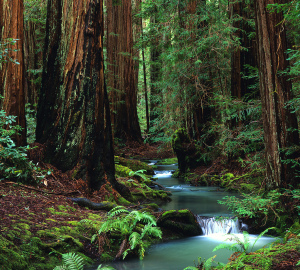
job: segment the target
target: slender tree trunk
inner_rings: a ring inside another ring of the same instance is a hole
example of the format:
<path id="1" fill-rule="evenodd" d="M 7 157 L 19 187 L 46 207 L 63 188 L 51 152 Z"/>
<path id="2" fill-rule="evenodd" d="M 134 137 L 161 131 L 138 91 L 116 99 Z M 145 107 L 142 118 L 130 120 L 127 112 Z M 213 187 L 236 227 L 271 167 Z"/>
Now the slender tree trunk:
<path id="1" fill-rule="evenodd" d="M 37 114 L 37 141 L 47 145 L 46 159 L 63 171 L 74 169 L 76 176 L 86 180 L 91 190 L 99 190 L 107 181 L 121 193 L 123 188 L 115 181 L 114 156 L 112 142 L 109 107 L 104 78 L 103 41 L 103 0 L 49 0 L 46 31 L 46 38 L 44 54 L 44 67 L 41 94 Z"/>
<path id="2" fill-rule="evenodd" d="M 270 13 L 267 9 L 267 5 L 276 3 L 283 4 L 284 0 L 255 0 L 256 29 L 256 34 L 258 42 L 259 67 L 260 81 L 260 91 L 262 102 L 262 110 L 264 130 L 264 136 L 266 151 L 267 170 L 266 183 L 267 190 L 278 187 L 286 187 L 290 184 L 292 185 L 296 184 L 295 171 L 291 163 L 282 162 L 285 160 L 299 157 L 298 151 L 292 155 L 285 154 L 288 147 L 299 145 L 299 138 L 297 121 L 296 116 L 286 105 L 291 98 L 291 83 L 286 76 L 279 73 L 288 67 L 285 52 L 287 48 L 286 32 L 282 13 Z"/>
<path id="3" fill-rule="evenodd" d="M 25 109 L 24 86 L 25 79 L 24 76 L 24 67 L 23 44 L 24 39 L 23 32 L 23 0 L 0 0 L 0 39 L 3 44 L 8 38 L 16 39 L 15 45 L 10 45 L 6 48 L 9 49 L 8 56 L 15 61 L 19 63 L 18 64 L 9 60 L 4 62 L 0 63 L 0 94 L 4 97 L 3 101 L 0 99 L 0 104 L 7 115 L 17 116 L 16 122 L 15 124 L 20 126 L 23 128 L 16 137 L 16 145 L 26 145 L 26 128 Z"/>
<path id="4" fill-rule="evenodd" d="M 141 142 L 142 140 L 140 128 L 138 120 L 137 109 L 137 95 L 136 78 L 134 70 L 133 49 L 132 11 L 131 0 L 126 0 L 116 3 L 112 0 L 107 0 L 107 6 L 108 20 L 107 24 L 108 44 L 107 50 L 108 56 L 108 84 L 110 91 L 110 99 L 112 103 L 112 118 L 114 137 L 127 141 L 132 141 L 130 140 Z"/>
<path id="5" fill-rule="evenodd" d="M 24 23 L 24 45 L 23 43 L 24 51 L 25 77 L 25 97 L 26 103 L 29 103 L 34 109 L 33 105 L 37 104 L 39 91 L 41 87 L 41 82 L 43 62 L 43 56 L 42 49 L 44 42 L 43 38 L 45 32 L 44 25 L 39 24 L 30 20 Z"/>
<path id="6" fill-rule="evenodd" d="M 148 134 L 150 126 L 149 106 L 148 99 L 147 81 L 146 67 L 145 58 L 145 51 L 143 47 L 142 49 L 142 56 L 143 66 L 144 90 L 145 105 L 146 117 L 147 128 L 146 130 L 147 134 Z M 142 36 L 143 38 L 143 27 L 141 23 L 141 28 Z"/>
<path id="7" fill-rule="evenodd" d="M 234 35 L 239 39 L 240 45 L 236 46 L 233 50 L 231 57 L 231 95 L 239 99 L 243 98 L 245 94 L 249 93 L 249 86 L 253 83 L 252 79 L 243 78 L 243 75 L 248 75 L 246 65 L 253 66 L 253 67 L 257 66 L 256 58 L 256 54 L 254 44 L 254 40 L 249 38 L 249 33 L 254 30 L 250 28 L 248 20 L 253 19 L 253 15 L 248 11 L 253 9 L 252 5 L 248 4 L 248 8 L 244 1 L 239 1 L 231 0 L 229 7 L 230 12 L 230 16 L 233 21 L 233 26 L 237 29 Z"/>
<path id="8" fill-rule="evenodd" d="M 154 125 L 159 115 L 157 111 L 159 104 L 162 100 L 162 93 L 158 87 L 155 84 L 161 80 L 161 66 L 162 64 L 160 58 L 162 51 L 159 45 L 159 38 L 157 35 L 151 45 L 150 52 L 150 59 L 151 63 L 150 70 L 150 125 Z M 154 15 L 150 18 L 150 22 L 153 24 L 157 24 L 159 23 L 157 18 L 154 13 Z"/>

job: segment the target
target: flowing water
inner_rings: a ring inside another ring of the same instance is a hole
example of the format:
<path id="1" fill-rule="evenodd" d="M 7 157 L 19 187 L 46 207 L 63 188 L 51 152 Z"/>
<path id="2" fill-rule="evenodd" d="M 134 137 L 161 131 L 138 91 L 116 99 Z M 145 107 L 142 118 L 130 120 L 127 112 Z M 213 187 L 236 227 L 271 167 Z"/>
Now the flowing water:
<path id="1" fill-rule="evenodd" d="M 217 203 L 217 201 L 222 199 L 225 195 L 236 195 L 236 194 L 223 191 L 215 187 L 196 187 L 185 184 L 179 178 L 172 178 L 172 172 L 178 167 L 175 165 L 158 166 L 156 171 L 157 183 L 164 186 L 172 192 L 172 201 L 162 206 L 163 210 L 178 209 L 189 209 L 198 216 L 198 221 L 203 231 L 203 235 L 176 240 L 154 245 L 148 250 L 143 260 L 131 259 L 109 264 L 118 270 L 182 270 L 188 266 L 196 266 L 198 261 L 198 257 L 207 259 L 217 254 L 215 261 L 226 263 L 232 252 L 224 249 L 212 252 L 216 246 L 229 238 L 231 233 L 238 237 L 243 238 L 241 229 L 245 229 L 248 225 L 243 224 L 243 228 L 238 220 L 230 218 L 232 216 L 225 206 Z M 262 237 L 255 244 L 254 251 L 275 240 L 269 237 Z M 257 235 L 250 235 L 250 241 L 253 245 Z M 228 217 L 224 221 L 216 217 Z"/>

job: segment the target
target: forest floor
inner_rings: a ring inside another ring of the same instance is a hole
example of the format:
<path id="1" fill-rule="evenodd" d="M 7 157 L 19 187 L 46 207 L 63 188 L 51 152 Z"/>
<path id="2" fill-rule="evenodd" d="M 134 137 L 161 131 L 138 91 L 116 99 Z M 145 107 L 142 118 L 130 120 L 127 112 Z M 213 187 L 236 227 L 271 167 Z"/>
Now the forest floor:
<path id="1" fill-rule="evenodd" d="M 107 194 L 100 191 L 89 195 L 86 191 L 85 185 L 82 180 L 76 180 L 70 181 L 70 175 L 67 173 L 63 173 L 50 165 L 41 163 L 41 166 L 45 169 L 52 170 L 51 174 L 46 176 L 40 184 L 35 186 L 20 184 L 7 180 L 0 181 L 0 229 L 1 235 L 9 236 L 9 232 L 14 232 L 14 235 L 10 235 L 10 239 L 15 246 L 21 246 L 24 239 L 16 234 L 18 230 L 23 233 L 22 228 L 27 225 L 27 231 L 28 237 L 36 236 L 37 231 L 47 231 L 56 226 L 59 221 L 59 226 L 69 226 L 73 222 L 78 222 L 83 219 L 87 218 L 96 211 L 81 207 L 71 201 L 68 197 L 86 197 L 95 202 L 102 202 Z M 133 157 L 146 160 L 157 159 L 162 159 L 174 157 L 173 150 L 169 147 L 162 148 L 160 145 L 131 145 L 118 150 L 116 154 L 128 158 Z M 284 252 L 276 255 L 277 259 L 275 263 L 268 269 L 280 269 L 284 270 L 293 269 L 299 269 L 294 265 L 300 258 L 300 247 L 294 247 L 288 251 L 283 248 Z M 221 160 L 216 160 L 211 167 L 200 167 L 194 170 L 194 174 L 212 173 L 216 172 L 224 167 Z M 98 252 L 88 239 L 84 244 L 84 253 L 92 258 L 96 258 Z M 106 211 L 97 211 L 97 215 L 106 216 Z M 1 260 L 1 249 L 7 247 L 0 243 L 0 262 Z M 232 170 L 238 174 L 237 168 L 233 163 Z M 62 211 L 61 205 L 65 206 Z M 58 212 L 65 214 L 57 215 Z M 231 168 L 226 168 L 227 172 Z M 35 256 L 33 253 L 29 256 Z"/>

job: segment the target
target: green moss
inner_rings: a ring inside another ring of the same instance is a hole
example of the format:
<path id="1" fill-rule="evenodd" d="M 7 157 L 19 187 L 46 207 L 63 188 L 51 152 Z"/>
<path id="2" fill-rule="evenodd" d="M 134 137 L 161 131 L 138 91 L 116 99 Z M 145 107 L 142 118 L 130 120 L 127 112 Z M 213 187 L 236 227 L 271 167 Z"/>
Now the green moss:
<path id="1" fill-rule="evenodd" d="M 117 203 L 121 205 L 129 205 L 132 203 L 130 202 L 123 197 L 121 195 L 119 198 L 118 196 L 118 200 Z"/>
<path id="2" fill-rule="evenodd" d="M 51 222 L 59 222 L 57 220 L 49 218 L 46 218 L 46 221 Z"/>
<path id="3" fill-rule="evenodd" d="M 116 174 L 117 177 L 128 177 L 130 173 L 132 170 L 127 167 L 123 166 L 124 165 L 115 164 Z"/>
<path id="4" fill-rule="evenodd" d="M 169 165 L 176 164 L 178 162 L 177 157 L 173 157 L 175 158 L 169 158 L 161 160 L 156 163 L 158 165 Z"/>
<path id="5" fill-rule="evenodd" d="M 79 221 L 68 221 L 67 223 L 71 225 L 72 226 L 78 226 L 79 225 Z"/>
<path id="6" fill-rule="evenodd" d="M 2 236 L 0 234 L 0 269 L 3 270 L 14 270 L 18 269 L 19 270 L 28 269 L 28 264 L 23 256 L 17 252 L 17 249 L 12 242 L 6 239 Z"/>
<path id="7" fill-rule="evenodd" d="M 176 212 L 176 210 L 168 210 L 170 211 L 165 211 L 162 216 L 164 217 Z"/>
<path id="8" fill-rule="evenodd" d="M 116 166 L 120 165 L 128 168 L 133 171 L 145 170 L 148 175 L 153 175 L 154 173 L 153 168 L 149 165 L 148 164 L 141 161 L 137 160 L 128 159 L 117 156 L 115 156 L 115 160 Z M 124 175 L 123 177 L 125 177 Z M 128 174 L 127 175 L 128 177 Z"/>
<path id="9" fill-rule="evenodd" d="M 65 206 L 59 205 L 58 208 L 63 210 L 59 211 L 58 211 L 53 207 L 47 208 L 47 209 L 52 215 L 65 216 L 70 216 L 70 213 L 66 212 L 60 212 L 63 211 L 67 211 Z"/>
<path id="10" fill-rule="evenodd" d="M 57 208 L 61 211 L 66 212 L 67 211 L 67 207 L 63 205 L 58 205 Z"/>

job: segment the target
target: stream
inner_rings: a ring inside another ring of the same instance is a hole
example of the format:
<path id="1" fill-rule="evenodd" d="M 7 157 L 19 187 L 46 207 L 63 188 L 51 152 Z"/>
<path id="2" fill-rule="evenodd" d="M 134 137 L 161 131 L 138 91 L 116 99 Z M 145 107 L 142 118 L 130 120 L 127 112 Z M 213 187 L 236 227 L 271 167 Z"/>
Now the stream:
<path id="1" fill-rule="evenodd" d="M 201 235 L 162 243 L 151 246 L 147 251 L 143 260 L 133 259 L 123 260 L 109 264 L 118 270 L 182 270 L 188 266 L 197 266 L 198 258 L 207 259 L 217 254 L 215 261 L 226 263 L 232 252 L 226 249 L 222 249 L 215 252 L 212 252 L 215 247 L 230 237 L 226 233 L 232 233 L 242 238 L 243 236 L 240 230 L 240 223 L 232 218 L 222 222 L 217 220 L 213 217 L 231 217 L 232 215 L 228 210 L 226 206 L 218 204 L 217 201 L 228 195 L 238 195 L 235 193 L 223 191 L 216 187 L 196 187 L 185 184 L 182 179 L 172 178 L 172 173 L 177 167 L 176 163 L 173 165 L 158 165 L 155 173 L 157 178 L 156 182 L 164 186 L 172 192 L 172 200 L 161 207 L 165 210 L 178 209 L 189 209 L 196 215 L 205 235 Z M 256 243 L 252 251 L 256 250 L 274 241 L 274 238 L 268 237 L 261 237 Z M 253 243 L 258 235 L 250 235 L 250 242 Z M 151 160 L 151 164 L 156 162 Z"/>

